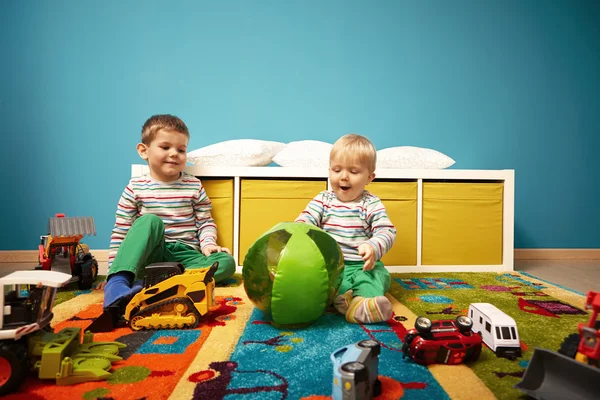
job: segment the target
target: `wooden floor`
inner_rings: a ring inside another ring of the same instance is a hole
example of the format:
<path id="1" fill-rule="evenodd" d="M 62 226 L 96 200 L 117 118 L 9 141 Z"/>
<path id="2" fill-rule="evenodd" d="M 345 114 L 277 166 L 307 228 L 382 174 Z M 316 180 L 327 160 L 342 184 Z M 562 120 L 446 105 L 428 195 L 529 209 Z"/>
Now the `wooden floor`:
<path id="1" fill-rule="evenodd" d="M 515 270 L 522 271 L 548 281 L 585 294 L 589 291 L 593 291 L 600 292 L 600 260 L 515 260 Z"/>
<path id="2" fill-rule="evenodd" d="M 519 271 L 523 271 L 536 277 L 550 282 L 585 294 L 591 290 L 600 292 L 600 260 L 515 260 L 515 270 Z M 27 270 L 34 268 L 30 264 L 8 263 L 0 263 L 0 277 L 14 271 L 22 269 Z M 100 271 L 105 270 L 106 266 L 100 264 Z M 67 264 L 65 272 L 69 272 Z"/>

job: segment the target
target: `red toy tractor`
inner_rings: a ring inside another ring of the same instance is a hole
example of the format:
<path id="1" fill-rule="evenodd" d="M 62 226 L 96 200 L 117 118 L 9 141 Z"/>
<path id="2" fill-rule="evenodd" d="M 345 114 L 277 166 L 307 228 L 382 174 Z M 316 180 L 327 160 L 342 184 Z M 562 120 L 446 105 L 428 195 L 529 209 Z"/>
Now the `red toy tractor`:
<path id="1" fill-rule="evenodd" d="M 70 258 L 70 263 L 71 275 L 78 278 L 78 284 L 80 289 L 90 289 L 98 273 L 98 262 L 91 254 L 87 245 L 80 243 L 80 240 L 86 235 L 96 235 L 95 227 L 93 217 L 67 217 L 63 214 L 56 214 L 56 218 L 49 218 L 49 234 L 41 236 L 41 241 L 39 247 L 39 264 L 35 269 L 50 270 L 55 257 L 59 254 Z"/>
<path id="2" fill-rule="evenodd" d="M 592 311 L 587 324 L 580 323 L 579 325 L 580 341 L 578 347 L 578 355 L 580 354 L 583 359 L 581 361 L 600 368 L 600 320 L 598 320 L 598 315 L 600 312 L 600 293 L 590 291 L 587 295 L 586 304 L 586 308 Z"/>
<path id="3" fill-rule="evenodd" d="M 558 353 L 560 353 L 583 363 L 600 368 L 600 321 L 598 318 L 600 311 L 600 293 L 590 291 L 587 295 L 585 309 L 592 311 L 587 323 L 578 323 L 578 329 L 579 333 L 574 333 L 565 338 Z"/>

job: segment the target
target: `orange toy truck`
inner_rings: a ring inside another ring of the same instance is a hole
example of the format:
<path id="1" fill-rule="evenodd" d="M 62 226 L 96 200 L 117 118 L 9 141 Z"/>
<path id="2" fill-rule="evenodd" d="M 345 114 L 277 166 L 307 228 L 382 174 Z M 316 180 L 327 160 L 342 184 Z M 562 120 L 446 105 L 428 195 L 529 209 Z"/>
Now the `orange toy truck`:
<path id="1" fill-rule="evenodd" d="M 51 270 L 52 263 L 57 254 L 61 253 L 70 259 L 71 276 L 78 278 L 78 285 L 80 289 L 90 289 L 98 273 L 98 262 L 89 251 L 88 246 L 80 242 L 83 237 L 87 235 L 96 235 L 95 227 L 93 217 L 67 217 L 63 214 L 56 214 L 56 217 L 49 219 L 49 234 L 40 237 L 39 254 L 38 258 L 39 264 L 35 269 L 47 270 Z"/>

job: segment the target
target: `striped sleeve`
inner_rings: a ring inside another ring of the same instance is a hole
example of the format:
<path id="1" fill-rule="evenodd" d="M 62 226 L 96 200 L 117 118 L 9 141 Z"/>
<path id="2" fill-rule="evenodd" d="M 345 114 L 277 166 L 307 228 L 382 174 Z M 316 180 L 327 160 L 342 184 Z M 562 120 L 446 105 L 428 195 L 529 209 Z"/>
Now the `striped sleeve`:
<path id="1" fill-rule="evenodd" d="M 322 220 L 324 212 L 325 197 L 324 194 L 326 192 L 320 192 L 316 197 L 311 200 L 307 206 L 302 212 L 295 220 L 295 222 L 307 223 L 318 227 L 322 227 Z"/>
<path id="2" fill-rule="evenodd" d="M 372 237 L 367 241 L 374 247 L 376 254 L 376 259 L 378 260 L 392 248 L 396 237 L 396 231 L 395 227 L 389 218 L 386 211 L 385 207 L 379 198 L 373 195 L 373 198 L 367 206 L 367 221 Z"/>
<path id="3" fill-rule="evenodd" d="M 116 221 L 111 236 L 109 247 L 108 265 L 110 270 L 113 261 L 122 242 L 136 218 L 138 214 L 138 210 L 136 196 L 132 188 L 131 180 L 124 190 L 118 202 L 116 214 Z"/>
<path id="4" fill-rule="evenodd" d="M 200 182 L 199 190 L 193 199 L 193 210 L 194 208 L 196 226 L 198 231 L 198 238 L 200 242 L 200 247 L 201 251 L 206 245 L 217 245 L 217 228 L 214 220 L 211 215 L 212 205 L 211 201 L 207 195 L 205 189 Z"/>

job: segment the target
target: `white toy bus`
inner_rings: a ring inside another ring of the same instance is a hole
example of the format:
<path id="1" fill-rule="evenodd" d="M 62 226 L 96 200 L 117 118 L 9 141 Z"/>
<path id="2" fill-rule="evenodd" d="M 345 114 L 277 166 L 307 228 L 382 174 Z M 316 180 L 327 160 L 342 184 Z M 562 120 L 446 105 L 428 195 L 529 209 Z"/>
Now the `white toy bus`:
<path id="1" fill-rule="evenodd" d="M 472 331 L 481 335 L 483 341 L 487 347 L 494 351 L 497 356 L 513 359 L 517 357 L 521 357 L 521 349 L 517 326 L 514 319 L 490 303 L 471 303 L 468 311 L 468 315 L 473 321 Z"/>

